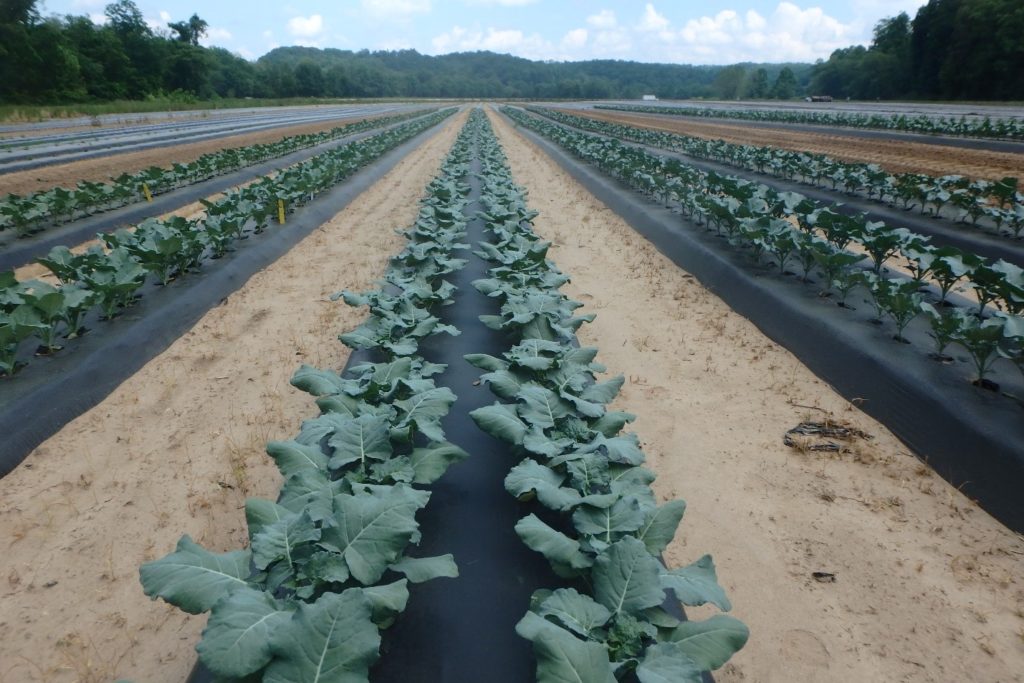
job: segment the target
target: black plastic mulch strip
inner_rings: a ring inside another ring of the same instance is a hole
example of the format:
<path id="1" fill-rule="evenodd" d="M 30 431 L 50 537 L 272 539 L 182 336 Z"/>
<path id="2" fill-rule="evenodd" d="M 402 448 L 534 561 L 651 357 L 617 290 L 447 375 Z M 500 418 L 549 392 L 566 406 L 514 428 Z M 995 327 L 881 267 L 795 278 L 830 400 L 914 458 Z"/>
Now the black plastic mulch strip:
<path id="1" fill-rule="evenodd" d="M 481 372 L 463 359 L 466 353 L 487 353 L 498 357 L 517 341 L 480 323 L 478 315 L 499 313 L 497 301 L 478 292 L 470 282 L 487 276 L 491 265 L 470 251 L 456 254 L 468 260 L 467 266 L 449 278 L 458 288 L 452 304 L 438 312 L 443 321 L 462 330 L 458 337 L 442 335 L 425 340 L 421 352 L 430 361 L 449 364 L 447 370 L 436 378 L 437 385 L 449 387 L 459 397 L 443 424 L 448 439 L 467 451 L 471 457 L 455 465 L 432 487 L 430 503 L 419 515 L 423 540 L 414 553 L 420 557 L 453 552 L 461 576 L 415 586 L 407 609 L 385 633 L 381 659 L 370 672 L 374 683 L 409 683 L 415 681 L 446 683 L 522 683 L 533 680 L 534 662 L 530 642 L 518 636 L 514 627 L 528 609 L 530 595 L 537 589 L 564 587 L 566 582 L 554 575 L 544 557 L 525 546 L 513 528 L 525 513 L 523 506 L 505 490 L 503 482 L 509 470 L 521 460 L 507 445 L 487 435 L 469 418 L 469 411 L 497 401 L 485 383 L 478 382 Z M 466 240 L 475 250 L 477 243 L 488 239 L 482 218 L 469 220 Z M 465 208 L 470 217 L 483 208 L 478 202 L 481 182 L 471 175 L 471 203 Z M 478 158 L 471 167 L 474 174 L 481 171 Z"/>
<path id="2" fill-rule="evenodd" d="M 1024 531 L 1024 508 L 1019 499 L 1024 486 L 1024 411 L 1009 399 L 972 386 L 957 372 L 926 357 L 929 340 L 920 319 L 907 331 L 913 345 L 895 343 L 876 326 L 865 323 L 865 314 L 840 308 L 831 300 L 816 296 L 814 287 L 806 287 L 769 274 L 767 269 L 754 267 L 746 253 L 738 253 L 718 238 L 609 178 L 594 167 L 581 163 L 555 144 L 505 118 L 580 183 L 679 266 L 692 274 L 710 291 L 792 353 L 843 396 L 880 421 L 938 473 L 1008 527 L 1019 532 Z"/>
<path id="3" fill-rule="evenodd" d="M 249 278 L 278 259 L 309 234 L 330 219 L 441 128 L 435 125 L 385 154 L 291 216 L 284 226 L 273 225 L 261 234 L 234 243 L 236 250 L 219 260 L 206 262 L 203 268 L 164 287 L 147 287 L 145 298 L 113 320 L 106 321 L 53 357 L 33 359 L 29 367 L 15 376 L 0 379 L 0 477 L 10 472 L 37 446 L 75 418 L 100 402 L 114 389 L 193 326 L 206 313 L 244 285 Z"/>
<path id="4" fill-rule="evenodd" d="M 705 122 L 718 124 L 768 128 L 825 135 L 894 141 L 977 150 L 1019 154 L 1024 152 L 1024 142 L 1008 140 L 950 136 L 935 134 L 866 129 L 823 124 L 792 123 L 773 121 L 757 121 L 719 117 L 704 117 L 643 112 L 591 108 L 596 112 L 644 116 L 661 120 Z"/>
<path id="5" fill-rule="evenodd" d="M 70 247 L 92 238 L 99 232 L 112 232 L 120 228 L 136 225 L 146 219 L 176 210 L 183 206 L 306 160 L 314 156 L 377 134 L 422 117 L 413 117 L 382 127 L 350 135 L 300 150 L 226 174 L 155 196 L 153 202 L 142 202 L 85 217 L 68 223 L 47 228 L 27 238 L 16 238 L 13 229 L 0 234 L 0 271 L 17 268 L 47 254 L 53 247 L 63 245 Z"/>
<path id="6" fill-rule="evenodd" d="M 731 176 L 759 183 L 781 192 L 795 192 L 827 205 L 838 213 L 853 215 L 864 213 L 869 221 L 882 221 L 890 228 L 904 228 L 929 237 L 935 246 L 950 246 L 991 259 L 1003 259 L 1024 268 L 1024 241 L 994 234 L 983 229 L 959 224 L 945 217 L 937 218 L 893 207 L 858 196 L 759 173 L 735 166 L 705 159 L 592 131 L 587 131 L 545 118 L 550 123 L 600 137 L 618 140 L 622 144 L 641 149 L 655 155 L 675 159 L 702 171 Z"/>

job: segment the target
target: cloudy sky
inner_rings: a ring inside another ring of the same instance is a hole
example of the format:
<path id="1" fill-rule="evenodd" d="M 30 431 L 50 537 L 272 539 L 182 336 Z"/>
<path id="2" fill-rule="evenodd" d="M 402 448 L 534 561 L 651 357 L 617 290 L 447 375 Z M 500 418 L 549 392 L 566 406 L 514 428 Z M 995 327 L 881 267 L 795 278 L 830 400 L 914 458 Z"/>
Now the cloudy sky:
<path id="1" fill-rule="evenodd" d="M 415 49 L 426 54 L 487 50 L 543 60 L 626 59 L 649 62 L 724 64 L 739 62 L 813 61 L 827 56 L 836 48 L 870 43 L 872 26 L 880 19 L 906 10 L 911 16 L 927 0 L 728 0 L 724 2 L 683 0 L 410 0 L 356 0 L 271 2 L 263 0 L 221 0 L 205 3 L 194 0 L 134 0 L 153 27 L 165 28 L 167 22 L 186 19 L 195 11 L 211 25 L 205 43 L 224 47 L 251 60 L 278 46 L 301 45 L 347 49 Z M 41 0 L 44 14 L 86 14 L 102 22 L 103 9 L 109 0 Z"/>

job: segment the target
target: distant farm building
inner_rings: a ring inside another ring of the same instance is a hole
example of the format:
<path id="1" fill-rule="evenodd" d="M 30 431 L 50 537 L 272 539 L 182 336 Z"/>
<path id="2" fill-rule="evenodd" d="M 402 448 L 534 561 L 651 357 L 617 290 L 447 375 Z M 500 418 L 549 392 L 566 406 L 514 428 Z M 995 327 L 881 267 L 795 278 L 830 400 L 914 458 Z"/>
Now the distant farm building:
<path id="1" fill-rule="evenodd" d="M 643 101 L 655 101 L 658 99 L 656 95 L 652 94 L 645 94 L 641 97 Z"/>

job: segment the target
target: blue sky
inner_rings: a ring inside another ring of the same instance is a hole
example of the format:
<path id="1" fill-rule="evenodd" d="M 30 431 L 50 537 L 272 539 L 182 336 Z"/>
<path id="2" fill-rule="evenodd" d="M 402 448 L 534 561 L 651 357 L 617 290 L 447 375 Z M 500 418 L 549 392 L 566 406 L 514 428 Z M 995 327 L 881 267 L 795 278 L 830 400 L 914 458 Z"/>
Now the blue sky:
<path id="1" fill-rule="evenodd" d="M 872 26 L 880 19 L 906 10 L 911 16 L 927 0 L 729 0 L 725 2 L 596 0 L 364 0 L 271 2 L 262 0 L 219 0 L 205 3 L 194 0 L 134 0 L 154 28 L 166 29 L 166 22 L 186 19 L 195 11 L 211 25 L 204 43 L 223 47 L 252 60 L 277 46 L 302 45 L 348 49 L 413 49 L 429 54 L 476 50 L 489 50 L 542 60 L 627 59 L 648 62 L 720 64 L 743 62 L 813 61 L 827 56 L 836 48 L 870 43 Z M 84 14 L 102 22 L 106 0 L 41 0 L 44 14 Z"/>

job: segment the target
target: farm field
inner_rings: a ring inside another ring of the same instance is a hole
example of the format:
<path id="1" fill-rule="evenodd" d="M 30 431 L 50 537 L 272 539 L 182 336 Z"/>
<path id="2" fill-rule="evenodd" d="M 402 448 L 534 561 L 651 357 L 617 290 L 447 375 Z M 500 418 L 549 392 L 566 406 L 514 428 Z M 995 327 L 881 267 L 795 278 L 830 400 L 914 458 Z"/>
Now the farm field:
<path id="1" fill-rule="evenodd" d="M 497 681 L 519 681 L 537 665 L 548 681 L 570 669 L 585 681 L 627 679 L 696 681 L 709 669 L 718 681 L 1024 681 L 1024 542 L 1003 494 L 1018 472 L 987 488 L 916 438 L 943 419 L 906 408 L 889 423 L 873 403 L 820 373 L 802 348 L 788 351 L 761 318 L 728 303 L 728 291 L 686 270 L 637 215 L 672 223 L 678 235 L 708 231 L 709 219 L 678 215 L 686 200 L 632 189 L 650 181 L 677 193 L 683 181 L 663 182 L 652 165 L 616 182 L 599 163 L 605 147 L 590 139 L 588 161 L 561 151 L 525 110 L 492 104 L 447 116 L 398 105 L 207 140 L 0 174 L 1 196 L 190 160 L 228 146 L 248 146 L 399 113 L 411 116 L 334 141 L 257 178 L 166 199 L 159 224 L 95 242 L 82 230 L 108 214 L 83 215 L 0 245 L 0 251 L 52 235 L 81 260 L 60 281 L 38 264 L 18 263 L 4 296 L 0 332 L 31 307 L 35 276 L 69 291 L 106 283 L 83 258 L 103 250 L 128 292 L 86 315 L 87 333 L 46 357 L 32 355 L 37 336 L 13 343 L 25 366 L 0 378 L 0 418 L 16 424 L 17 399 L 64 376 L 81 383 L 83 361 L 114 372 L 103 352 L 155 329 L 167 348 L 125 355 L 123 378 L 39 442 L 0 483 L 0 595 L 0 682 L 185 681 L 202 638 L 204 662 L 227 680 L 313 680 L 311 647 L 359 680 L 448 679 L 490 665 Z M 981 286 L 982 261 L 958 276 L 949 301 L 1003 324 L 985 359 L 1002 392 L 971 386 L 966 352 L 949 344 L 930 360 L 928 318 L 918 308 L 906 328 L 868 321 L 870 287 L 915 274 L 891 251 L 857 250 L 877 265 L 851 279 L 852 322 L 836 323 L 838 294 L 793 294 L 799 269 L 771 247 L 757 250 L 753 264 L 722 256 L 759 288 L 822 314 L 817 330 L 861 328 L 834 351 L 858 344 L 923 368 L 919 394 L 940 386 L 967 416 L 942 428 L 954 431 L 980 413 L 1010 427 L 991 456 L 1024 458 L 1013 430 L 1020 429 L 1019 318 L 1023 304 L 1013 237 L 999 236 L 990 247 L 1007 258 L 991 291 Z M 889 171 L 998 180 L 1024 171 L 1024 155 L 933 145 L 869 140 L 573 109 L 575 115 L 712 139 L 780 147 L 876 164 Z M 386 534 L 371 550 L 346 537 L 358 504 L 391 516 Z M 938 287 L 935 269 L 899 292 L 917 307 Z M 194 240 L 195 258 L 187 262 L 156 255 L 173 239 Z M 210 300 L 166 328 L 174 302 L 204 296 Z M 787 230 L 802 230 L 811 211 L 790 197 Z M 26 424 L 4 445 L 3 458 L 34 438 Z M 148 206 L 136 201 L 108 216 L 134 215 Z M 962 315 L 963 333 L 992 328 Z M 178 545 L 183 533 L 216 556 Z M 672 590 L 693 622 L 678 622 Z M 227 577 L 206 585 L 200 566 Z M 65 321 L 52 327 L 73 337 L 79 326 Z M 700 242 L 725 254 L 725 238 Z M 809 260 L 802 280 L 822 278 Z"/>
<path id="2" fill-rule="evenodd" d="M 335 108 L 310 108 L 312 113 L 286 109 L 254 119 L 255 114 L 203 118 L 163 124 L 147 122 L 110 129 L 87 128 L 74 131 L 33 130 L 30 136 L 0 143 L 0 169 L 4 174 L 4 190 L 21 194 L 82 180 L 98 181 L 151 166 L 190 162 L 209 152 L 229 147 L 239 147 L 276 141 L 283 137 L 319 133 L 349 122 L 413 111 L 417 107 L 391 105 Z"/>
<path id="3" fill-rule="evenodd" d="M 705 121 L 688 119 L 672 120 L 660 116 L 585 109 L 571 112 L 602 120 L 635 125 L 708 139 L 723 140 L 734 143 L 764 145 L 817 154 L 825 154 L 838 159 L 876 164 L 891 172 L 918 172 L 933 175 L 964 175 L 974 178 L 1000 179 L 1008 175 L 1021 175 L 1023 169 L 1020 154 L 948 146 L 923 140 L 916 142 L 887 139 L 867 139 L 846 134 L 840 129 L 817 133 L 760 126 L 754 122 Z"/>

